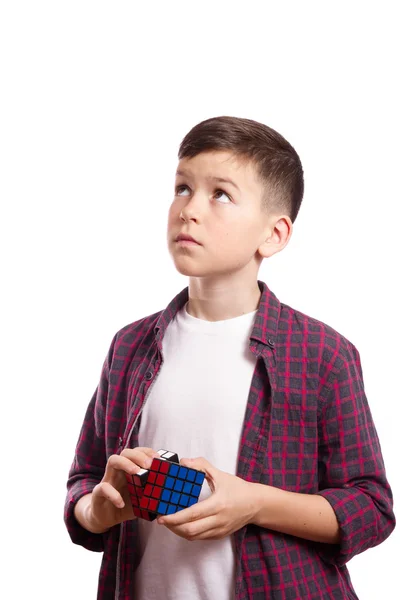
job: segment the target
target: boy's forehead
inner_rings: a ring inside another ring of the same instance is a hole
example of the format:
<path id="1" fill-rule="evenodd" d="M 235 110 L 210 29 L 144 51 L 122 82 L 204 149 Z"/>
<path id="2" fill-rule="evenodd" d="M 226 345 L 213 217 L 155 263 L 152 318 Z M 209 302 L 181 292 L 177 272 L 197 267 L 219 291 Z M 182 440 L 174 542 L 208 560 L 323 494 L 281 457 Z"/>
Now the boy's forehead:
<path id="1" fill-rule="evenodd" d="M 223 174 L 234 176 L 235 174 L 242 177 L 249 168 L 252 169 L 250 161 L 230 151 L 224 150 L 218 150 L 216 151 L 204 151 L 193 157 L 185 157 L 179 160 L 177 168 L 177 175 L 184 172 L 188 174 L 196 172 L 202 173 L 206 171 L 212 174 L 223 176 Z"/>

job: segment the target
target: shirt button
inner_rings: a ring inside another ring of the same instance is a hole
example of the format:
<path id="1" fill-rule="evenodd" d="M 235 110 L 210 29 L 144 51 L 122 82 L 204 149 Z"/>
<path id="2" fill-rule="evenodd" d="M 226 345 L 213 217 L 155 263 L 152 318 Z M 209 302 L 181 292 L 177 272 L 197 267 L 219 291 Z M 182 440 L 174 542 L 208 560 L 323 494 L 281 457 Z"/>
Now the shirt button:
<path id="1" fill-rule="evenodd" d="M 269 345 L 274 346 L 275 343 L 273 339 L 272 338 L 268 338 L 268 340 L 267 340 Z"/>
<path id="2" fill-rule="evenodd" d="M 145 378 L 148 380 L 152 379 L 153 375 L 153 372 L 149 371 L 147 373 L 146 371 Z"/>

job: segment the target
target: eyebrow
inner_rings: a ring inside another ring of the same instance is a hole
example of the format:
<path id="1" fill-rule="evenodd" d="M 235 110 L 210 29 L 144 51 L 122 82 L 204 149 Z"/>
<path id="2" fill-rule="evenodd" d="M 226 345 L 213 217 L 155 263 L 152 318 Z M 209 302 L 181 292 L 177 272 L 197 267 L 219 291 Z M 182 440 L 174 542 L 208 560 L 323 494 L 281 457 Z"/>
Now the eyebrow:
<path id="1" fill-rule="evenodd" d="M 230 185 L 234 186 L 239 192 L 240 190 L 236 183 L 230 179 L 213 176 L 208 176 L 207 179 L 210 180 L 219 181 L 217 182 L 232 184 Z M 176 175 L 185 176 L 189 176 L 187 173 L 181 170 L 177 170 Z"/>

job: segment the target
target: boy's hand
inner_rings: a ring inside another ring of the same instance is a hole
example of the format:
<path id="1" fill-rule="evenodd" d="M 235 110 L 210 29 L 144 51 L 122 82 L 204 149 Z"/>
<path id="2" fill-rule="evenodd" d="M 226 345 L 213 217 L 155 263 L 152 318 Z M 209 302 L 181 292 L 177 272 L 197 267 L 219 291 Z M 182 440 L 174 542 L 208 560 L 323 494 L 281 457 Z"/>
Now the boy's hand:
<path id="1" fill-rule="evenodd" d="M 210 497 L 174 514 L 156 518 L 159 523 L 163 524 L 176 534 L 188 540 L 220 539 L 231 534 L 252 521 L 257 510 L 256 499 L 253 493 L 252 483 L 246 481 L 238 477 L 219 470 L 214 467 L 204 458 L 183 459 L 179 462 L 185 466 L 205 471 L 207 481 L 213 493 Z"/>
<path id="2" fill-rule="evenodd" d="M 125 473 L 135 474 L 142 468 L 146 469 L 150 467 L 153 457 L 159 457 L 158 453 L 151 448 L 138 447 L 134 449 L 124 449 L 120 455 L 112 454 L 108 460 L 103 478 L 99 484 L 92 491 L 90 500 L 84 508 L 84 515 L 85 527 L 93 532 L 100 533 L 106 531 L 111 527 L 124 521 L 136 518 L 133 513 L 127 485 Z M 78 516 L 80 510 L 78 506 L 79 502 L 84 501 L 84 496 L 78 502 L 75 508 L 77 519 L 82 523 Z"/>

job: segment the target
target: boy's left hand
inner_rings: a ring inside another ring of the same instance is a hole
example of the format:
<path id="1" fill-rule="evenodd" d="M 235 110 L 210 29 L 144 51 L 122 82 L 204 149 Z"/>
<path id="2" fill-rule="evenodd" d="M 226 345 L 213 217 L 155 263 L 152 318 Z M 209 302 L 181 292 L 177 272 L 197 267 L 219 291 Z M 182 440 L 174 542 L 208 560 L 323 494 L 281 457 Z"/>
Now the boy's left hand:
<path id="1" fill-rule="evenodd" d="M 188 540 L 221 539 L 231 534 L 252 521 L 256 513 L 257 508 L 254 484 L 238 477 L 217 469 L 209 463 L 206 459 L 201 457 L 194 459 L 181 459 L 180 464 L 192 468 L 204 471 L 212 493 L 210 497 L 174 514 L 157 517 L 158 523 L 163 524 L 176 534 Z"/>

